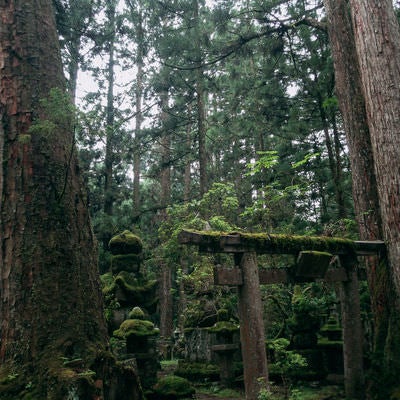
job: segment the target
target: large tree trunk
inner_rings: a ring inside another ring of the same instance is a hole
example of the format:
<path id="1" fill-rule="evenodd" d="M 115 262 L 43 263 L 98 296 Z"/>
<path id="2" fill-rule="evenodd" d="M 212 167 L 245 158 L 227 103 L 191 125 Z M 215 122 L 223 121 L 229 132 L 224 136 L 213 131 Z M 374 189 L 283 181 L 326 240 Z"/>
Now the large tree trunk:
<path id="1" fill-rule="evenodd" d="M 400 144 L 400 89 L 399 85 L 400 67 L 400 30 L 391 0 L 377 0 L 361 1 L 349 0 L 352 7 L 353 26 L 356 48 L 360 67 L 362 84 L 365 100 L 368 123 L 375 162 L 375 168 L 384 238 L 387 242 L 390 263 L 398 294 L 400 292 L 400 158 L 399 154 Z"/>
<path id="2" fill-rule="evenodd" d="M 379 199 L 376 176 L 373 166 L 375 165 L 361 81 L 359 65 L 356 52 L 348 0 L 325 0 L 328 20 L 328 27 L 335 69 L 336 91 L 343 118 L 349 149 L 353 181 L 353 195 L 355 208 L 361 239 L 366 240 L 382 239 L 382 235 Z M 371 297 L 372 308 L 374 315 L 374 349 L 372 371 L 373 386 L 371 392 L 389 389 L 390 385 L 381 385 L 380 383 L 384 376 L 394 371 L 393 378 L 397 373 L 392 361 L 400 358 L 396 351 L 392 349 L 391 344 L 394 332 L 399 331 L 394 288 L 392 277 L 388 272 L 386 266 L 375 257 L 368 257 L 367 262 L 367 274 Z"/>
<path id="3" fill-rule="evenodd" d="M 399 85 L 400 67 L 400 30 L 391 0 L 378 0 L 360 1 L 350 0 L 355 42 L 357 53 L 370 133 L 378 192 L 382 225 L 383 237 L 386 243 L 389 263 L 389 283 L 394 286 L 389 288 L 394 291 L 393 302 L 387 305 L 391 308 L 387 334 L 384 340 L 384 367 L 386 371 L 387 382 L 380 380 L 380 386 L 384 386 L 388 396 L 399 388 L 398 377 L 400 370 L 400 225 L 400 116 L 400 89 Z"/>
<path id="4" fill-rule="evenodd" d="M 80 172 L 75 151 L 70 96 L 66 95 L 57 35 L 50 1 L 0 0 L 0 258 L 0 392 L 3 399 L 18 399 L 25 395 L 31 399 L 94 399 L 96 395 L 111 399 L 105 380 L 113 382 L 109 361 L 113 362 L 107 351 L 107 335 L 102 306 L 102 296 L 97 272 L 96 245 L 90 224 L 85 193 L 81 185 Z M 127 372 L 127 378 L 135 384 L 135 375 Z M 52 87 L 59 90 L 50 95 Z M 134 399 L 133 394 L 123 398 Z"/>

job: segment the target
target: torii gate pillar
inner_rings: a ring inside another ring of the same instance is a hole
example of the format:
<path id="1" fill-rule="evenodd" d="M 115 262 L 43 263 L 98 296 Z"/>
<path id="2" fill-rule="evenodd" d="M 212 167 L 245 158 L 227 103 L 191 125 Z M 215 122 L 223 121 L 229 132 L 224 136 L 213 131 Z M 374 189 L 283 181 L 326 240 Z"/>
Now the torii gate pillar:
<path id="1" fill-rule="evenodd" d="M 362 326 L 360 314 L 360 307 L 359 284 L 357 270 L 357 260 L 345 257 L 340 257 L 340 261 L 342 265 L 346 270 L 348 279 L 342 282 L 340 287 L 341 307 L 343 334 L 343 349 L 344 365 L 345 389 L 346 397 L 353 399 L 362 400 L 365 398 L 365 385 L 363 365 L 363 359 Z"/>
<path id="2" fill-rule="evenodd" d="M 266 350 L 262 306 L 256 253 L 249 252 L 239 253 L 235 255 L 235 262 L 240 268 L 242 272 L 242 285 L 238 286 L 238 308 L 240 320 L 240 328 L 241 344 L 244 373 L 244 381 L 246 400 L 257 400 L 259 392 L 262 386 L 268 386 L 268 376 Z"/>

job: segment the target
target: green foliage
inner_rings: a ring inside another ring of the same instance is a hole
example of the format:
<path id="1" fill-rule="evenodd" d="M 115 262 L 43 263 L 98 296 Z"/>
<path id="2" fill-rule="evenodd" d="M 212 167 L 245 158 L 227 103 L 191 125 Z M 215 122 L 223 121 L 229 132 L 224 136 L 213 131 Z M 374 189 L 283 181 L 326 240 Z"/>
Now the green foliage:
<path id="1" fill-rule="evenodd" d="M 272 392 L 271 390 L 271 386 L 267 384 L 264 378 L 261 377 L 257 379 L 257 380 L 259 387 L 259 391 L 257 396 L 257 400 L 273 400 L 275 397 Z"/>
<path id="2" fill-rule="evenodd" d="M 293 369 L 307 366 L 307 362 L 305 358 L 299 354 L 294 351 L 288 349 L 290 342 L 287 338 L 279 338 L 274 340 L 267 342 L 268 348 L 273 351 L 274 357 L 274 361 L 273 363 L 282 375 L 286 375 Z"/>
<path id="3" fill-rule="evenodd" d="M 296 162 L 292 164 L 292 168 L 296 169 L 297 168 L 306 164 L 311 160 L 316 157 L 319 157 L 320 155 L 320 153 L 312 153 L 314 154 L 308 153 L 310 154 L 306 154 L 303 159 Z"/>
<path id="4" fill-rule="evenodd" d="M 214 183 L 209 191 L 202 198 L 199 203 L 199 209 L 203 218 L 207 220 L 212 217 L 216 218 L 218 217 L 226 220 L 227 224 L 234 226 L 237 214 L 238 205 L 238 201 L 234 186 L 230 183 Z"/>
<path id="5" fill-rule="evenodd" d="M 177 369 L 174 374 L 180 376 L 192 381 L 201 382 L 208 382 L 220 379 L 219 378 L 219 367 L 214 364 L 206 363 L 183 361 L 180 360 Z"/>
<path id="6" fill-rule="evenodd" d="M 40 105 L 42 109 L 42 116 L 38 119 L 34 121 L 29 130 L 29 134 L 33 136 L 39 136 L 44 139 L 48 138 L 57 130 L 64 130 L 72 132 L 75 116 L 76 118 L 76 111 L 71 101 L 70 95 L 64 91 L 58 88 L 54 88 L 50 90 L 48 98 L 42 99 L 40 101 Z"/>
<path id="7" fill-rule="evenodd" d="M 257 161 L 247 164 L 248 170 L 250 171 L 246 174 L 251 176 L 257 173 L 263 172 L 265 169 L 269 169 L 275 166 L 279 163 L 279 157 L 278 152 L 274 150 L 275 151 L 264 151 L 256 153 L 260 156 Z"/>
<path id="8" fill-rule="evenodd" d="M 313 291 L 318 290 L 317 285 L 310 284 L 303 288 L 299 285 L 296 285 L 294 288 L 292 300 L 292 308 L 295 314 L 302 315 L 307 314 L 311 314 L 314 316 L 318 316 L 325 312 L 327 307 L 333 302 L 332 293 L 327 296 L 320 295 L 320 293 L 317 294 Z"/>
<path id="9" fill-rule="evenodd" d="M 243 394 L 240 392 L 236 390 L 222 387 L 216 383 L 205 383 L 207 384 L 197 387 L 196 388 L 196 394 L 200 394 L 211 395 L 216 398 L 225 399 L 229 398 L 230 399 L 236 398 L 241 399 L 243 398 Z"/>
<path id="10" fill-rule="evenodd" d="M 154 387 L 154 392 L 158 395 L 160 399 L 177 399 L 192 396 L 195 392 L 195 390 L 191 384 L 187 379 L 178 376 L 170 375 L 162 378 L 158 381 Z"/>
<path id="11" fill-rule="evenodd" d="M 307 367 L 307 360 L 303 356 L 296 352 L 288 349 L 290 342 L 287 338 L 279 338 L 271 341 L 267 341 L 267 347 L 273 354 L 273 362 L 270 367 L 273 371 L 281 376 L 285 391 L 285 398 L 290 398 L 291 377 L 296 375 L 295 371 L 298 371 Z M 271 394 L 266 390 L 265 395 Z"/>

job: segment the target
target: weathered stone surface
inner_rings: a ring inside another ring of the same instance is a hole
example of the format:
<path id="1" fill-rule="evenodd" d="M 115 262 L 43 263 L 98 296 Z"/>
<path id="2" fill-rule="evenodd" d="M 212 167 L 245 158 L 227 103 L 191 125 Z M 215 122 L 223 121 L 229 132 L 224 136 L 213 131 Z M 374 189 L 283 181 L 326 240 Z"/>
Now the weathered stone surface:
<path id="1" fill-rule="evenodd" d="M 143 244 L 140 238 L 131 232 L 126 230 L 121 233 L 111 238 L 109 245 L 110 250 L 113 255 L 130 254 L 140 254 L 143 248 Z"/>

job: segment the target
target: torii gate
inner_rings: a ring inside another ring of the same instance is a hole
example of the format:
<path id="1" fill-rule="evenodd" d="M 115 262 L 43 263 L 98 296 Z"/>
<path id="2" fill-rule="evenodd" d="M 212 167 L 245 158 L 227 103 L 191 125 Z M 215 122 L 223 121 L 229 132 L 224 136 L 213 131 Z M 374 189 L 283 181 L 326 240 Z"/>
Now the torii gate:
<path id="1" fill-rule="evenodd" d="M 346 397 L 360 399 L 364 399 L 364 382 L 362 342 L 360 338 L 362 334 L 358 285 L 359 275 L 357 256 L 378 255 L 386 249 L 383 241 L 354 241 L 338 238 L 239 233 L 239 232 L 228 233 L 205 231 L 196 231 L 182 230 L 178 237 L 180 244 L 197 245 L 201 252 L 215 253 L 220 252 L 234 254 L 235 268 L 215 267 L 214 272 L 214 283 L 220 285 L 232 285 L 238 287 L 238 303 L 240 323 L 240 330 L 246 400 L 257 400 L 261 381 L 268 385 L 268 375 L 261 296 L 259 284 L 264 284 L 312 281 L 316 279 L 341 283 L 341 306 L 343 333 L 344 373 Z M 257 254 L 291 254 L 298 256 L 295 268 L 283 268 L 258 271 Z M 340 267 L 328 268 L 333 255 L 338 257 Z M 318 263 L 314 262 L 317 255 Z"/>

